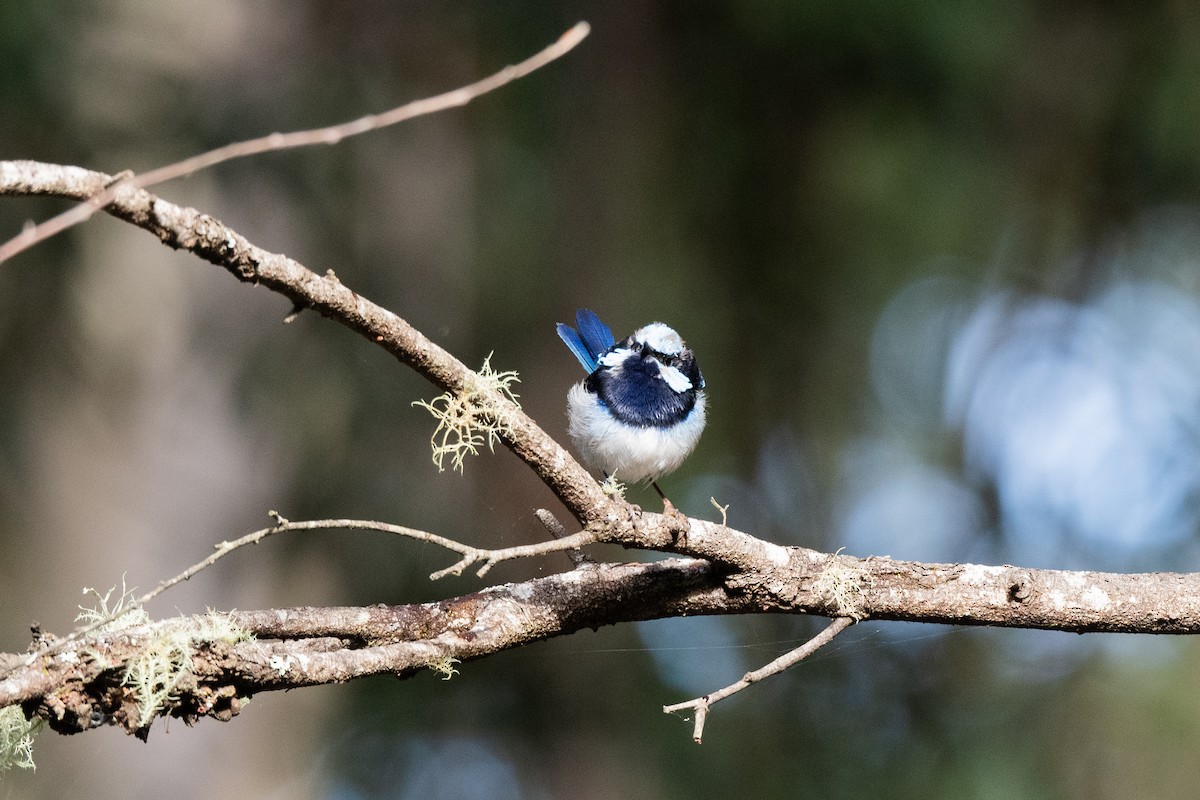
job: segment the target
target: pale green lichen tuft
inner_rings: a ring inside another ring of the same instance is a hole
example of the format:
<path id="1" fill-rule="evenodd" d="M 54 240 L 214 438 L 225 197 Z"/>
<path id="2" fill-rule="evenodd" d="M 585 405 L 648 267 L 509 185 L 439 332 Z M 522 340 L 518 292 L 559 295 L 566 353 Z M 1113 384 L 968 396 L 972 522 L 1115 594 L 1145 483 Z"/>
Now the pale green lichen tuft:
<path id="1" fill-rule="evenodd" d="M 138 655 L 129 661 L 122 683 L 132 689 L 137 703 L 137 728 L 143 728 L 149 725 L 160 710 L 177 697 L 175 691 L 181 679 L 190 672 L 192 663 L 189 637 L 181 631 L 169 631 L 156 636 L 139 651 Z"/>
<path id="2" fill-rule="evenodd" d="M 44 723 L 40 720 L 28 721 L 19 706 L 10 706 L 0 710 L 0 773 L 13 768 L 36 769 L 32 753 L 33 740 Z"/>
<path id="3" fill-rule="evenodd" d="M 826 600 L 838 616 L 851 618 L 856 622 L 861 621 L 865 616 L 864 608 L 865 592 L 871 581 L 871 576 L 866 570 L 845 564 L 840 557 L 841 549 L 828 557 L 825 567 L 812 586 L 813 591 Z"/>
<path id="4" fill-rule="evenodd" d="M 231 619 L 229 615 L 209 608 L 204 616 L 189 621 L 195 626 L 192 638 L 193 643 L 222 641 L 231 644 L 235 644 L 253 639 L 253 633 L 239 626 Z"/>
<path id="5" fill-rule="evenodd" d="M 227 616 L 210 610 L 200 618 L 183 618 L 163 622 L 127 665 L 122 684 L 132 689 L 137 705 L 137 727 L 144 728 L 170 703 L 178 698 L 177 689 L 191 673 L 193 647 L 199 643 L 221 641 L 236 643 L 250 638 L 251 634 L 235 625 Z"/>
<path id="6" fill-rule="evenodd" d="M 96 631 L 107 632 L 145 623 L 149 621 L 147 613 L 134 603 L 133 589 L 127 586 L 123 575 L 120 595 L 114 601 L 112 597 L 116 589 L 115 585 L 103 594 L 93 588 L 83 587 L 83 595 L 95 598 L 94 607 L 79 605 L 79 611 L 74 621 L 88 625 L 97 625 Z"/>
<path id="7" fill-rule="evenodd" d="M 454 664 L 461 663 L 459 659 L 452 657 L 443 657 L 429 664 L 429 668 L 442 675 L 442 680 L 449 680 L 455 675 L 459 674 L 459 671 L 453 667 Z"/>
<path id="8" fill-rule="evenodd" d="M 491 451 L 502 434 L 512 433 L 502 414 L 494 406 L 494 394 L 498 392 L 519 407 L 516 394 L 510 389 L 513 383 L 520 382 L 516 371 L 495 372 L 490 366 L 490 353 L 478 373 L 474 373 L 467 387 L 457 394 L 447 392 L 429 401 L 416 401 L 412 404 L 425 408 L 438 420 L 438 425 L 431 437 L 432 459 L 440 472 L 444 470 L 445 459 L 449 456 L 453 470 L 464 472 L 464 460 L 467 455 L 477 455 L 484 443 Z"/>
<path id="9" fill-rule="evenodd" d="M 612 497 L 625 498 L 626 485 L 618 480 L 615 472 L 607 476 L 601 484 L 602 491 L 607 495 Z"/>

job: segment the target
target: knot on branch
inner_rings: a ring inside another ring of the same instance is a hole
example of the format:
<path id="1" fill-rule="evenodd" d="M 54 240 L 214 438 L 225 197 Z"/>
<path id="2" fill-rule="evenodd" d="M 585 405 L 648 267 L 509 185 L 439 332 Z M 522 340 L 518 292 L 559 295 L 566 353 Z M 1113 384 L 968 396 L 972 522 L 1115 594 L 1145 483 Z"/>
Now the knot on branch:
<path id="1" fill-rule="evenodd" d="M 1028 602 L 1031 598 L 1033 594 L 1033 584 L 1032 577 L 1029 573 L 1022 570 L 1013 570 L 1008 582 L 1007 597 L 1010 602 L 1021 604 Z"/>
<path id="2" fill-rule="evenodd" d="M 184 235 L 180 239 L 177 245 L 200 255 L 213 263 L 227 267 L 242 281 L 253 283 L 259 279 L 259 265 L 257 259 L 253 257 L 250 247 L 238 235 L 219 220 L 207 214 L 198 213 Z"/>

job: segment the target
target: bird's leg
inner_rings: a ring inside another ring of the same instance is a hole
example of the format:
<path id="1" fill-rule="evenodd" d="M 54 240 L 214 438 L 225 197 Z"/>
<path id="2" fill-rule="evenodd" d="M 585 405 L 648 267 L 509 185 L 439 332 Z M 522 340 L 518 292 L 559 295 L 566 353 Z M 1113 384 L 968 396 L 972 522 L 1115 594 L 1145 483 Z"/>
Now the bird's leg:
<path id="1" fill-rule="evenodd" d="M 652 480 L 651 484 L 663 502 L 664 508 L 663 513 L 672 535 L 672 540 L 675 545 L 687 547 L 687 534 L 690 527 L 690 523 L 687 516 L 678 510 L 671 502 L 656 482 Z"/>

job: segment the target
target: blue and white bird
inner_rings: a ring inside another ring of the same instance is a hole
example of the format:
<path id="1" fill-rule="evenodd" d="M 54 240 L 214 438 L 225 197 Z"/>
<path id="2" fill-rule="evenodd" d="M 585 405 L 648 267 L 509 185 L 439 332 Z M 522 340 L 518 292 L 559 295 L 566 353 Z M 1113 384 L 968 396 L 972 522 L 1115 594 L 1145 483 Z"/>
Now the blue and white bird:
<path id="1" fill-rule="evenodd" d="M 693 354 L 676 331 L 661 322 L 649 323 L 618 343 L 609 329 L 592 310 L 580 309 L 576 315 L 577 329 L 559 322 L 557 332 L 589 374 L 586 379 L 568 390 L 568 433 L 588 465 L 627 483 L 650 481 L 662 496 L 655 480 L 677 469 L 695 447 L 706 423 L 705 384 Z"/>

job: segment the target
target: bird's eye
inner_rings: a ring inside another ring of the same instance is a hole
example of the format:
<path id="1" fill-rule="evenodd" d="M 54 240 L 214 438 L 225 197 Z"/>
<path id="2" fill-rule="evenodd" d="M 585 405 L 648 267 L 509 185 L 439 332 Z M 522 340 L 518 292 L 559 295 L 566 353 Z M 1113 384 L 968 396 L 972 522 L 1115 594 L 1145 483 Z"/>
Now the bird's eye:
<path id="1" fill-rule="evenodd" d="M 684 358 L 678 354 L 667 355 L 663 354 L 656 354 L 665 365 L 679 369 L 683 368 L 684 364 Z"/>

